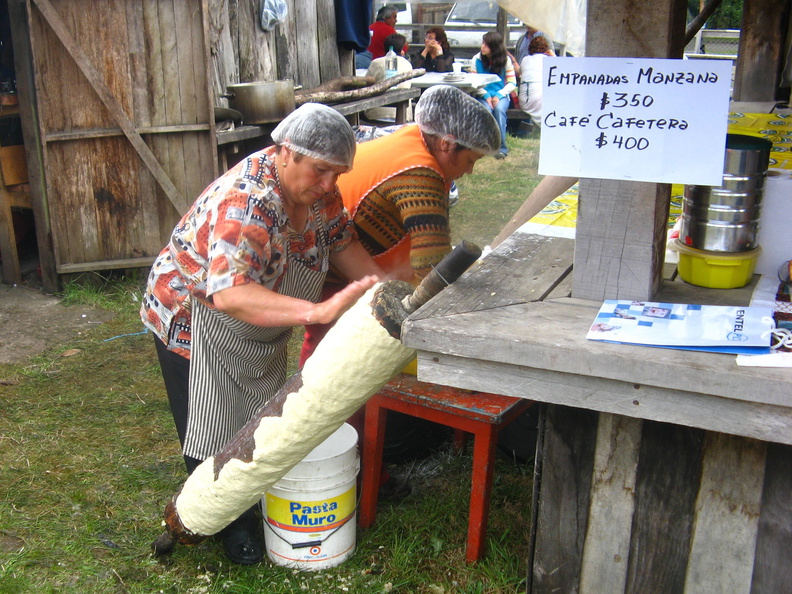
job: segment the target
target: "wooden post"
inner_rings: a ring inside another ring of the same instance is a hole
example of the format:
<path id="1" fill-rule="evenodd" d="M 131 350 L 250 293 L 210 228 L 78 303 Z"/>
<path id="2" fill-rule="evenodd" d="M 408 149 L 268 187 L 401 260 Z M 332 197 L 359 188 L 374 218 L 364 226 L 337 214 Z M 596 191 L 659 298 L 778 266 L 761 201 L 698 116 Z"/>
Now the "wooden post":
<path id="1" fill-rule="evenodd" d="M 745 0 L 743 8 L 742 34 L 740 38 L 736 71 L 734 80 L 733 99 L 737 101 L 775 101 L 779 77 L 779 65 L 783 66 L 782 52 L 786 46 L 784 42 L 785 33 L 789 25 L 789 0 Z"/>
<path id="2" fill-rule="evenodd" d="M 577 223 L 573 286 L 573 297 L 597 300 L 621 298 L 645 300 L 652 298 L 660 284 L 665 246 L 665 229 L 670 197 L 670 188 L 667 184 L 581 179 L 579 186 L 580 204 Z M 587 19 L 586 56 L 660 57 L 683 57 L 686 4 L 680 0 L 664 0 L 644 5 L 638 11 L 630 0 L 590 0 L 587 13 L 598 17 Z"/>
<path id="3" fill-rule="evenodd" d="M 58 278 L 56 272 L 56 261 L 52 237 L 52 228 L 47 207 L 46 184 L 41 151 L 41 140 L 37 123 L 39 115 L 32 98 L 34 94 L 33 67 L 30 40 L 29 22 L 26 5 L 11 1 L 8 5 L 14 49 L 14 62 L 24 145 L 26 146 L 28 172 L 42 281 L 43 288 L 49 292 L 56 292 L 59 288 Z"/>

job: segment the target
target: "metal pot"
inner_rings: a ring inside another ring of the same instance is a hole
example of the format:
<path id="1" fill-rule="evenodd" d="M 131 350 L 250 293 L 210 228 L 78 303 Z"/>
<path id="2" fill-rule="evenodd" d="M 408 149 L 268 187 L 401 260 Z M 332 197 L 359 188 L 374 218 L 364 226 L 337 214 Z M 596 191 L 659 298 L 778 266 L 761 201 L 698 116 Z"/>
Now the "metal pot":
<path id="1" fill-rule="evenodd" d="M 242 113 L 244 124 L 252 125 L 276 122 L 281 120 L 295 109 L 295 87 L 292 80 L 280 80 L 271 82 L 252 82 L 227 85 L 227 93 L 220 96 L 229 99 L 229 107 Z"/>

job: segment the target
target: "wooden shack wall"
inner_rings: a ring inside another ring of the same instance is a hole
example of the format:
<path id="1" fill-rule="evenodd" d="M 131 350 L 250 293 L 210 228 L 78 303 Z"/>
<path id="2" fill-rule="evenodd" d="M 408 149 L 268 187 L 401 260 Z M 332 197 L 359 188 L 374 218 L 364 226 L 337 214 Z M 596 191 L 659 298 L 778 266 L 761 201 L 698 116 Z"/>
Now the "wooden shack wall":
<path id="1" fill-rule="evenodd" d="M 268 32 L 260 27 L 259 0 L 209 0 L 209 36 L 211 44 L 212 81 L 218 105 L 225 105 L 220 97 L 227 85 L 242 82 L 289 80 L 307 90 L 342 74 L 341 63 L 352 63 L 350 53 L 339 49 L 336 43 L 335 9 L 333 0 L 288 0 L 286 21 Z M 352 74 L 348 68 L 343 72 Z"/>
<path id="2" fill-rule="evenodd" d="M 31 181 L 33 200 L 37 206 L 36 225 L 44 274 L 51 291 L 58 274 L 149 265 L 168 239 L 175 223 L 201 191 L 219 174 L 213 107 L 226 105 L 221 97 L 229 83 L 290 79 L 308 89 L 340 74 L 342 60 L 351 74 L 351 52 L 339 51 L 335 42 L 335 10 L 333 0 L 287 0 L 288 18 L 269 33 L 260 28 L 260 0 L 119 0 L 109 3 L 80 0 L 22 0 L 11 12 L 25 36 L 17 67 L 24 78 L 20 99 L 28 103 L 22 111 L 29 169 L 37 179 Z"/>
<path id="3" fill-rule="evenodd" d="M 57 273 L 66 273 L 134 266 L 148 266 L 165 243 L 175 223 L 194 197 L 211 181 L 217 170 L 213 113 L 206 67 L 209 57 L 205 23 L 206 7 L 203 1 L 119 0 L 111 5 L 83 0 L 28 0 L 26 4 L 37 120 L 22 125 L 36 125 L 39 141 L 43 195 L 34 198 L 46 202 Z"/>

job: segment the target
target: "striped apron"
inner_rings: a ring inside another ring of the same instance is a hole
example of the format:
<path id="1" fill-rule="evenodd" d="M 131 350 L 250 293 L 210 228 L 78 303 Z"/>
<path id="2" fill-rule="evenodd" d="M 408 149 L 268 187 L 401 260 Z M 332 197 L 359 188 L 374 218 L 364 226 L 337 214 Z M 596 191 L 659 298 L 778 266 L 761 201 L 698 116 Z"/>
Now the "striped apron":
<path id="1" fill-rule="evenodd" d="M 201 304 L 195 300 L 192 309 L 192 344 L 189 386 L 189 402 L 187 428 L 183 451 L 184 455 L 204 461 L 223 447 L 283 385 L 286 379 L 287 345 L 292 332 L 292 327 L 261 327 L 244 322 Z M 327 232 L 318 213 L 318 207 L 313 205 L 319 226 L 319 257 L 323 262 L 320 271 L 311 270 L 298 261 L 290 249 L 288 267 L 278 290 L 279 294 L 315 302 L 319 300 L 326 273 L 329 254 Z"/>

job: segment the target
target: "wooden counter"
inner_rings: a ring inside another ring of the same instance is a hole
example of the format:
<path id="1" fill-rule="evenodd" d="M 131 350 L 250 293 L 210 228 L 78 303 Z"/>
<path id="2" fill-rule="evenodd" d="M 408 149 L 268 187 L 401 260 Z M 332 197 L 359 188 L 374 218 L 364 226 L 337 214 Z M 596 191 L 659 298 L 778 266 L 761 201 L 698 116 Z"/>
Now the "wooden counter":
<path id="1" fill-rule="evenodd" d="M 529 592 L 683 592 L 787 592 L 792 579 L 788 560 L 792 549 L 792 372 L 788 369 L 737 367 L 734 355 L 660 349 L 590 341 L 584 338 L 602 303 L 569 298 L 574 240 L 517 233 L 404 323 L 403 341 L 419 351 L 419 380 L 547 402 L 537 459 L 535 546 L 530 563 Z M 664 283 L 657 301 L 747 305 L 751 289 L 721 291 L 695 288 L 680 281 Z"/>

